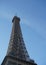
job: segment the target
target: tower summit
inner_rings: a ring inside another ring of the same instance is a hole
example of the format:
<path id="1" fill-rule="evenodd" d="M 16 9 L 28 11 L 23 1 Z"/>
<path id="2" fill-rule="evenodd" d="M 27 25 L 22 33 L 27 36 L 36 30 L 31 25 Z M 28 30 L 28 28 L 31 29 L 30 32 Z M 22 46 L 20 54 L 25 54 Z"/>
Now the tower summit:
<path id="1" fill-rule="evenodd" d="M 14 21 L 17 22 L 18 21 L 19 23 L 20 19 L 20 18 L 16 16 L 15 15 L 12 21 L 13 23 Z"/>
<path id="2" fill-rule="evenodd" d="M 33 61 L 35 60 L 30 59 L 30 58 L 26 49 L 25 45 L 22 34 L 20 24 L 20 18 L 16 16 L 15 15 L 12 21 L 13 24 L 12 29 L 10 40 L 7 53 L 1 65 L 38 65 Z"/>

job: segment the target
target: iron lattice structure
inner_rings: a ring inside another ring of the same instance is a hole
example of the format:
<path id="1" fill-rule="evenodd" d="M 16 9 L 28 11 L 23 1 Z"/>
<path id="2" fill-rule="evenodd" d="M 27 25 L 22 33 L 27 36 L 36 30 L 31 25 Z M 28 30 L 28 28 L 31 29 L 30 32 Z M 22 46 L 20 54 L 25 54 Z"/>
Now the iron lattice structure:
<path id="1" fill-rule="evenodd" d="M 26 49 L 25 45 L 22 34 L 20 24 L 20 18 L 16 16 L 15 15 L 12 21 L 13 24 L 12 29 L 10 40 L 7 53 L 5 58 L 4 59 L 4 60 L 1 65 L 38 65 L 33 61 L 35 60 L 30 59 L 30 58 Z"/>

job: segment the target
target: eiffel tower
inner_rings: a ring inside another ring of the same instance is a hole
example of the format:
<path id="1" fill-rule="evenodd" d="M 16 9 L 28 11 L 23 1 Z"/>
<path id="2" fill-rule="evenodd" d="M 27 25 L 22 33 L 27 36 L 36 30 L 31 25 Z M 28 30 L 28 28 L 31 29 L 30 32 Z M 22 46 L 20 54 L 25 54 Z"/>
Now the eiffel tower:
<path id="1" fill-rule="evenodd" d="M 20 24 L 20 18 L 16 16 L 14 16 L 12 22 L 13 23 L 11 35 L 9 44 L 7 53 L 1 65 L 38 65 L 33 61 L 35 60 L 30 59 L 30 58 L 26 49 L 25 45 L 22 34 Z"/>

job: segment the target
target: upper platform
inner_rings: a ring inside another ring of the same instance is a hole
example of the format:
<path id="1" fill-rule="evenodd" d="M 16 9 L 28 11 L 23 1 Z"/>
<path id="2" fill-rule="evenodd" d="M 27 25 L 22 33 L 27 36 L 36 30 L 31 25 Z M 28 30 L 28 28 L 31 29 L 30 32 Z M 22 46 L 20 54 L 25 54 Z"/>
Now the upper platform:
<path id="1" fill-rule="evenodd" d="M 16 16 L 14 16 L 12 22 L 17 21 L 19 22 L 20 20 L 20 18 Z"/>

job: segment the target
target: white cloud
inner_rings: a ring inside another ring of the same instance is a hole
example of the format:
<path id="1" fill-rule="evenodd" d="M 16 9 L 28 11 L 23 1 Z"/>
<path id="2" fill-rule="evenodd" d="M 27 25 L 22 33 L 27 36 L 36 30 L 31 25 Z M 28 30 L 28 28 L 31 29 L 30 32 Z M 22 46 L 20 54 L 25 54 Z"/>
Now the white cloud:
<path id="1" fill-rule="evenodd" d="M 23 22 L 21 22 L 34 30 L 36 31 L 34 32 L 37 32 L 42 38 L 46 39 L 46 27 L 44 22 L 44 26 L 42 22 L 41 24 L 39 19 L 38 23 L 37 21 L 31 21 L 26 19 L 22 19 Z"/>

